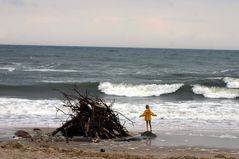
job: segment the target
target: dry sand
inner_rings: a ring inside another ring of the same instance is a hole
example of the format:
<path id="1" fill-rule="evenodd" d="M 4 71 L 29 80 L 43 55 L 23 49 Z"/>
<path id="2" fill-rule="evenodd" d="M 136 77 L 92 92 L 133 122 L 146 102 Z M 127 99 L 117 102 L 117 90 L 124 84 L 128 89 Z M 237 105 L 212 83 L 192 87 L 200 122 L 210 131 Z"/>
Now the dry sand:
<path id="1" fill-rule="evenodd" d="M 88 158 L 92 159 L 96 158 L 98 159 L 102 158 L 117 159 L 136 159 L 167 158 L 183 158 L 187 159 L 206 158 L 219 158 L 230 159 L 239 158 L 239 150 L 225 149 L 217 149 L 201 147 L 166 147 L 148 146 L 145 142 L 141 141 L 124 142 L 106 141 L 102 141 L 98 143 L 80 142 L 71 142 L 67 143 L 63 142 L 31 142 L 23 140 L 13 140 L 11 141 L 6 141 L 1 143 L 0 152 L 0 158 L 3 159 L 61 159 L 65 158 L 69 159 Z"/>

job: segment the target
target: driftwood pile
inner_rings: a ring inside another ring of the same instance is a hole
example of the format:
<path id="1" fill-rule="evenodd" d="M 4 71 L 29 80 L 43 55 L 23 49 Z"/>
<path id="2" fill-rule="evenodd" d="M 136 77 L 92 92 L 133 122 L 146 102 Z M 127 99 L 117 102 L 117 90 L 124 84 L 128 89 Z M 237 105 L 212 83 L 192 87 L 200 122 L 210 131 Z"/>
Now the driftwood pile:
<path id="1" fill-rule="evenodd" d="M 70 120 L 66 121 L 63 125 L 55 130 L 52 134 L 53 136 L 60 132 L 66 137 L 81 136 L 93 138 L 108 139 L 125 137 L 129 136 L 127 129 L 120 123 L 119 118 L 119 114 L 111 109 L 112 104 L 108 106 L 102 99 L 98 98 L 94 99 L 90 98 L 87 94 L 82 96 L 78 89 L 74 88 L 74 94 L 69 94 L 62 92 L 64 99 L 63 101 L 64 103 L 63 107 L 71 109 L 71 113 L 66 115 L 70 115 Z M 58 112 L 59 111 L 65 112 L 58 108 Z"/>

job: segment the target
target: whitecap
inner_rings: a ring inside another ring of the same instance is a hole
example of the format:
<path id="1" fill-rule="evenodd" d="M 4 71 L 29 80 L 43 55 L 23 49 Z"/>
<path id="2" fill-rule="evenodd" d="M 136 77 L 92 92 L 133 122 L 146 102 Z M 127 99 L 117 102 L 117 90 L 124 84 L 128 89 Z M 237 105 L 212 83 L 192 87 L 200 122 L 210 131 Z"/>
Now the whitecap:
<path id="1" fill-rule="evenodd" d="M 233 139 L 237 139 L 239 137 L 231 135 L 227 134 L 226 134 L 224 135 L 218 136 L 221 138 L 226 138 Z"/>
<path id="2" fill-rule="evenodd" d="M 46 83 L 76 83 L 80 81 L 75 80 L 42 80 L 39 82 Z"/>
<path id="3" fill-rule="evenodd" d="M 0 70 L 6 70 L 10 72 L 12 72 L 16 70 L 16 68 L 14 67 L 1 67 Z"/>
<path id="4" fill-rule="evenodd" d="M 79 72 L 76 70 L 68 70 L 54 69 L 26 69 L 23 71 L 34 72 Z"/>
<path id="5" fill-rule="evenodd" d="M 232 99 L 238 97 L 239 97 L 239 90 L 237 89 L 233 89 L 218 87 L 210 87 L 199 85 L 193 85 L 192 89 L 195 94 L 200 94 L 204 96 L 204 97 L 211 98 L 227 98 Z"/>
<path id="6" fill-rule="evenodd" d="M 167 94 L 172 93 L 178 90 L 184 84 L 145 84 L 135 85 L 123 83 L 119 83 L 119 84 L 107 82 L 102 82 L 98 87 L 99 90 L 106 94 L 111 95 L 121 96 L 134 97 L 140 97 L 155 96 L 159 96 L 163 94 Z"/>
<path id="7" fill-rule="evenodd" d="M 223 79 L 223 80 L 227 85 L 228 88 L 239 88 L 239 79 L 236 78 L 226 77 L 224 78 Z"/>

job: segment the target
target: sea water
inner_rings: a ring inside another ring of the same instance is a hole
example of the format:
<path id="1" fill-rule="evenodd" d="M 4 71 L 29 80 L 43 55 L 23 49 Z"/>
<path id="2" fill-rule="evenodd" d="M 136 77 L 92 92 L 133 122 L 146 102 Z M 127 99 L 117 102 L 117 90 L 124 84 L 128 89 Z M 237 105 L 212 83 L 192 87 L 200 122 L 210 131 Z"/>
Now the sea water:
<path id="1" fill-rule="evenodd" d="M 67 120 L 67 116 L 59 112 L 57 114 L 57 108 L 61 108 L 67 112 L 62 106 L 63 105 L 61 91 L 71 92 L 72 88 L 76 86 L 84 93 L 87 91 L 90 96 L 103 98 L 108 104 L 113 103 L 112 109 L 123 114 L 135 123 L 131 124 L 124 116 L 119 117 L 123 124 L 126 120 L 126 127 L 133 130 L 144 129 L 145 125 L 145 121 L 138 116 L 144 111 L 146 104 L 149 104 L 152 110 L 157 116 L 152 118 L 153 130 L 171 129 L 176 130 L 204 130 L 208 129 L 215 130 L 219 129 L 232 130 L 238 130 L 239 124 L 239 51 L 219 50 L 167 49 L 118 48 L 99 47 L 22 46 L 0 45 L 0 127 L 42 127 L 57 127 Z"/>

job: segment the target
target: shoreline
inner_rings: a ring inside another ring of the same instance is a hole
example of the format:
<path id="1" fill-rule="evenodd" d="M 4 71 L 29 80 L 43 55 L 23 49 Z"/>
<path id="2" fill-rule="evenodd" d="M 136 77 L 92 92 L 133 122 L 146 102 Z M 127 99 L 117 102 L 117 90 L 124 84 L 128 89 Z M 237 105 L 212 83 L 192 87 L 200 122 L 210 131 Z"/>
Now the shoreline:
<path id="1" fill-rule="evenodd" d="M 184 130 L 175 130 L 170 129 L 166 130 L 157 130 L 153 131 L 157 136 L 156 138 L 152 139 L 149 140 L 150 145 L 161 147 L 162 146 L 181 146 L 204 147 L 221 148 L 230 149 L 239 149 L 239 130 Z M 8 127 L 6 128 L 0 127 L 0 142 L 9 140 L 13 139 L 14 135 L 14 133 L 18 130 L 24 130 L 28 132 L 30 133 L 28 134 L 34 135 L 33 128 L 35 127 Z M 37 127 L 42 130 L 43 134 L 48 134 L 56 129 L 55 127 Z M 140 134 L 144 131 L 134 130 L 133 131 L 132 129 L 128 131 L 134 136 L 140 136 Z"/>
<path id="2" fill-rule="evenodd" d="M 234 159 L 239 158 L 239 139 L 231 138 L 222 138 L 200 135 L 196 136 L 190 131 L 181 131 L 176 134 L 172 131 L 161 131 L 156 133 L 157 134 L 157 138 L 150 140 L 128 141 L 102 140 L 96 143 L 81 140 L 79 141 L 70 141 L 67 143 L 64 141 L 52 141 L 54 142 L 44 141 L 32 142 L 26 139 L 10 139 L 10 137 L 6 140 L 0 142 L 0 154 L 4 157 L 1 159 L 15 158 L 13 157 L 19 155 L 26 159 L 32 159 L 31 156 L 35 156 L 34 152 L 37 152 L 35 159 L 48 158 L 83 158 L 96 159 L 109 158 L 113 159 L 124 158 L 132 159 L 169 158 L 191 157 L 191 159 L 208 158 L 215 158 Z M 31 135 L 32 131 L 32 127 L 26 128 L 14 128 L 14 130 L 23 130 L 28 131 Z M 56 128 L 39 128 L 46 134 L 50 132 Z M 6 146 L 8 143 L 19 143 L 21 148 L 14 147 L 14 144 L 13 144 L 8 147 Z M 139 133 L 133 132 L 134 135 Z M 100 151 L 104 149 L 104 153 Z"/>

